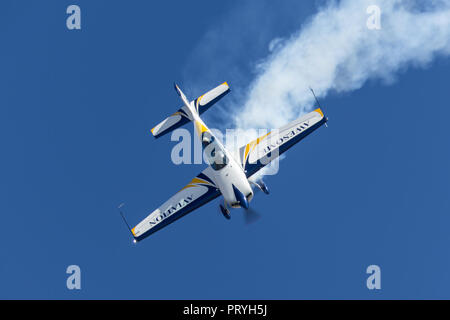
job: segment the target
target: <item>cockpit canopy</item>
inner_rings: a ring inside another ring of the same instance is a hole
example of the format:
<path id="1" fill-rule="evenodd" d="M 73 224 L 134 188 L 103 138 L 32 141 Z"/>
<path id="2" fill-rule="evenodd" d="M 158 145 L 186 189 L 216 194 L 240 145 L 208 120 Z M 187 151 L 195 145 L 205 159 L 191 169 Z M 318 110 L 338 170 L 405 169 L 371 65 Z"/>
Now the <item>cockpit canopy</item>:
<path id="1" fill-rule="evenodd" d="M 208 162 L 214 170 L 218 171 L 225 167 L 228 163 L 228 158 L 222 148 L 217 142 L 214 136 L 210 132 L 206 131 L 202 135 L 202 145 L 204 153 Z"/>

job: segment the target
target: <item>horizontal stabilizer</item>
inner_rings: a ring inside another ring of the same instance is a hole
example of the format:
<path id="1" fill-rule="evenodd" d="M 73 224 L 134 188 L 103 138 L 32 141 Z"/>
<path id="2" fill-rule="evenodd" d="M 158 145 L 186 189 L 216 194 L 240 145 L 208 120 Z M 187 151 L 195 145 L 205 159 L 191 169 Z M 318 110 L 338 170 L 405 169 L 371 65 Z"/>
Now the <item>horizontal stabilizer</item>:
<path id="1" fill-rule="evenodd" d="M 155 138 L 158 138 L 184 125 L 192 120 L 191 112 L 185 105 L 177 111 L 154 127 L 151 131 Z M 191 105 L 195 110 L 200 115 L 210 108 L 210 107 L 224 96 L 231 90 L 228 85 L 225 81 L 224 83 L 206 93 L 205 94 L 190 102 Z M 179 88 L 175 85 L 176 91 L 180 94 Z"/>

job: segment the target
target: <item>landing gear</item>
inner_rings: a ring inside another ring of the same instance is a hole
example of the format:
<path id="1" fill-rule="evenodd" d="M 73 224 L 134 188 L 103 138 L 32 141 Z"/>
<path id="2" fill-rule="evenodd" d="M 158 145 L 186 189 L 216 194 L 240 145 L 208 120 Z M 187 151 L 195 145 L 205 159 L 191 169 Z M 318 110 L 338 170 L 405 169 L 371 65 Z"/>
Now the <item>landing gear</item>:
<path id="1" fill-rule="evenodd" d="M 265 183 L 262 181 L 260 181 L 261 190 L 267 195 L 269 194 L 269 190 Z"/>
<path id="2" fill-rule="evenodd" d="M 226 219 L 229 220 L 231 217 L 229 210 L 226 206 L 226 203 L 224 207 L 222 204 L 220 204 L 220 208 L 221 212 Z"/>
<path id="3" fill-rule="evenodd" d="M 254 185 L 259 189 L 265 193 L 267 195 L 269 194 L 269 190 L 265 183 L 261 180 L 257 182 L 251 181 L 249 182 Z"/>

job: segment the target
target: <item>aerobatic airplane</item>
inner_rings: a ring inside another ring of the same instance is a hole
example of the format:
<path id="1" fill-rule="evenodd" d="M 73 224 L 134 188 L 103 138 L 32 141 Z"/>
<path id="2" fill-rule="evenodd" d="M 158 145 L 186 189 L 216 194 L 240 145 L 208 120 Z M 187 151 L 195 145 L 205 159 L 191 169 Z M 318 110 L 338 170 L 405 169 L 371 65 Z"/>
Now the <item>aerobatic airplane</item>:
<path id="1" fill-rule="evenodd" d="M 225 218 L 230 219 L 229 207 L 248 209 L 254 194 L 252 184 L 267 194 L 269 193 L 267 186 L 261 181 L 254 178 L 257 172 L 302 139 L 327 122 L 319 104 L 319 108 L 276 130 L 272 131 L 245 145 L 239 149 L 238 156 L 234 157 L 213 134 L 199 116 L 230 91 L 228 84 L 225 82 L 196 99 L 189 102 L 179 87 L 175 83 L 175 88 L 184 105 L 176 112 L 154 127 L 151 131 L 155 138 L 160 137 L 189 122 L 193 122 L 209 166 L 195 177 L 171 198 L 150 214 L 133 228 L 130 227 L 121 213 L 136 242 L 141 240 L 178 219 L 197 208 L 222 195 L 223 199 L 220 209 Z"/>

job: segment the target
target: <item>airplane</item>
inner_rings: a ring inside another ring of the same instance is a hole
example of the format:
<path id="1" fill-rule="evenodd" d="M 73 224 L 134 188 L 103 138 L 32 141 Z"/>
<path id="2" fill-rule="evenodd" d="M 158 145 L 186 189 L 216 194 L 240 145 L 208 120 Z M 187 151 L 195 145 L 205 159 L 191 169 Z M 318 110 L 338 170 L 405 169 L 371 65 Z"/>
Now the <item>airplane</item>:
<path id="1" fill-rule="evenodd" d="M 135 243 L 143 239 L 219 196 L 223 196 L 223 204 L 219 205 L 221 213 L 227 220 L 231 217 L 229 207 L 249 209 L 249 204 L 252 200 L 254 195 L 252 185 L 269 195 L 269 189 L 261 179 L 253 179 L 256 173 L 294 145 L 327 122 L 328 118 L 324 116 L 313 90 L 311 89 L 319 108 L 283 126 L 248 143 L 240 148 L 237 156 L 233 156 L 214 135 L 202 120 L 200 116 L 214 104 L 230 92 L 229 85 L 225 82 L 194 100 L 189 101 L 178 85 L 174 84 L 175 89 L 184 104 L 181 108 L 157 125 L 151 131 L 154 137 L 158 138 L 190 122 L 194 122 L 194 127 L 201 142 L 205 157 L 209 165 L 178 192 L 131 229 L 122 212 L 120 212 L 124 221 L 132 235 Z"/>

